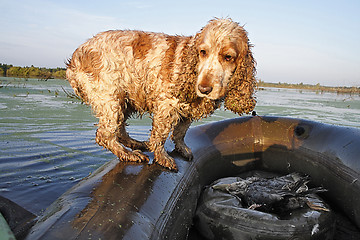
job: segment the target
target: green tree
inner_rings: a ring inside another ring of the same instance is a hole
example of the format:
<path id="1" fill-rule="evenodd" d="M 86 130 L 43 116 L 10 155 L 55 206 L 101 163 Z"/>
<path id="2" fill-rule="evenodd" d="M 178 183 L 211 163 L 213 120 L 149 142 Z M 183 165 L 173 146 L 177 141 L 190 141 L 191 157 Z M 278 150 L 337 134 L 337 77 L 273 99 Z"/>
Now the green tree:
<path id="1" fill-rule="evenodd" d="M 55 78 L 65 79 L 66 77 L 66 70 L 64 69 L 59 69 L 61 70 L 56 70 L 56 71 L 52 73 L 52 76 Z"/>
<path id="2" fill-rule="evenodd" d="M 0 67 L 3 71 L 3 76 L 6 76 L 6 73 L 9 68 L 13 67 L 14 66 L 0 63 Z"/>
<path id="3" fill-rule="evenodd" d="M 21 68 L 19 67 L 11 67 L 7 70 L 6 75 L 9 76 L 22 76 Z"/>
<path id="4" fill-rule="evenodd" d="M 29 67 L 22 67 L 9 65 L 0 63 L 0 76 L 24 77 L 29 77 L 45 79 L 54 78 L 66 79 L 66 69 L 64 68 L 49 68 L 49 69 L 42 67 L 43 68 L 36 67 L 32 65 Z"/>

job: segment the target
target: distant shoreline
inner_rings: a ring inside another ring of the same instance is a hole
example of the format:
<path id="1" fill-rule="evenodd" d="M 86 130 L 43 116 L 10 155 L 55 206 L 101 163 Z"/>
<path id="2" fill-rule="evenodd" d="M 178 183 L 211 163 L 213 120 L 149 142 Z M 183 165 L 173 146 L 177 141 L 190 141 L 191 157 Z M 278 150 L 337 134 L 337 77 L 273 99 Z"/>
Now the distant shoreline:
<path id="1" fill-rule="evenodd" d="M 14 66 L 10 64 L 4 64 L 0 63 L 0 76 L 7 77 L 31 78 L 36 78 L 46 80 L 50 79 L 55 78 L 65 79 L 66 75 L 66 69 L 64 68 L 53 68 L 37 67 L 33 66 L 27 67 Z"/>
<path id="2" fill-rule="evenodd" d="M 313 85 L 300 83 L 300 84 L 278 83 L 272 83 L 264 82 L 260 81 L 258 84 L 258 89 L 259 91 L 264 90 L 265 87 L 279 88 L 294 89 L 303 90 L 314 91 L 318 93 L 329 92 L 338 93 L 336 94 L 341 94 L 360 95 L 360 87 L 337 87 L 323 86 L 319 84 Z M 32 79 L 48 80 L 51 79 L 59 79 L 66 80 L 66 78 L 62 76 L 53 76 L 49 75 L 41 76 L 15 76 L 11 75 L 13 76 L 3 76 L 1 77 Z"/>
<path id="3" fill-rule="evenodd" d="M 23 78 L 35 78 L 39 79 L 46 80 L 54 78 L 61 79 L 66 79 L 66 68 L 41 68 L 32 66 L 30 67 L 22 67 L 5 64 L 0 63 L 0 76 L 8 77 Z M 261 88 L 267 87 L 284 88 L 292 89 L 309 90 L 319 92 L 334 92 L 340 94 L 360 94 L 360 87 L 337 87 L 323 86 L 319 84 L 319 83 L 315 85 L 299 83 L 300 84 L 278 83 L 270 83 L 259 80 L 258 85 L 258 89 L 262 90 Z"/>
<path id="4" fill-rule="evenodd" d="M 323 86 L 319 84 L 314 85 L 308 84 L 299 83 L 299 84 L 279 83 L 269 83 L 261 81 L 259 81 L 258 86 L 259 90 L 262 90 L 260 89 L 266 87 L 283 88 L 294 89 L 305 90 L 309 90 L 318 92 L 322 93 L 323 92 L 334 92 L 340 94 L 359 94 L 360 96 L 360 87 L 344 87 L 346 86 L 341 87 L 337 87 Z"/>

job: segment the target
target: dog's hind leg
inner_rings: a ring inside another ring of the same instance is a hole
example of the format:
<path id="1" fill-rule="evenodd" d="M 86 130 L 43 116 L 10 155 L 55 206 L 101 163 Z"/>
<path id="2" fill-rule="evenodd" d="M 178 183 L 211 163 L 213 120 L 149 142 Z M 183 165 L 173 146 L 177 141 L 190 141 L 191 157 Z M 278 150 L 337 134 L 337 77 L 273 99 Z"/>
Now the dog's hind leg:
<path id="1" fill-rule="evenodd" d="M 130 107 L 127 107 L 127 109 L 125 105 L 119 109 L 123 112 L 119 112 L 120 117 L 118 119 L 118 125 L 116 134 L 118 138 L 118 141 L 124 145 L 125 146 L 132 149 L 132 150 L 149 151 L 148 146 L 148 141 L 142 142 L 144 141 L 139 141 L 130 137 L 126 130 L 126 121 L 129 117 L 135 110 Z"/>
<path id="2" fill-rule="evenodd" d="M 147 141 L 143 142 L 144 141 L 139 141 L 130 137 L 126 131 L 125 126 L 125 124 L 121 124 L 119 125 L 116 133 L 119 141 L 120 142 L 125 146 L 134 150 L 147 151 L 149 151 L 148 144 L 148 142 Z"/>
<path id="3" fill-rule="evenodd" d="M 98 104 L 95 110 L 99 118 L 99 122 L 98 127 L 96 134 L 96 142 L 100 145 L 104 147 L 112 152 L 122 161 L 145 162 L 149 161 L 149 157 L 138 150 L 131 151 L 125 148 L 119 141 L 118 135 L 125 123 L 124 120 L 124 116 L 117 101 L 108 101 L 107 102 L 102 104 L 103 105 Z M 128 143 L 125 144 L 128 145 Z"/>

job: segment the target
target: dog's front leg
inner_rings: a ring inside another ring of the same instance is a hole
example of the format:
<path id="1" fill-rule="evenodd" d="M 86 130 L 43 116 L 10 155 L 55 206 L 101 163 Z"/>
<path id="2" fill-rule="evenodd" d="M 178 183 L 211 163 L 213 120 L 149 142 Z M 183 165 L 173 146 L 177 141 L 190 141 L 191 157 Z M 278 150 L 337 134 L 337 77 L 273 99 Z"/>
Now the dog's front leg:
<path id="1" fill-rule="evenodd" d="M 177 122 L 179 118 L 178 114 L 174 112 L 174 109 L 170 107 L 165 107 L 162 111 L 158 111 L 154 113 L 152 127 L 151 134 L 149 142 L 150 149 L 154 154 L 154 162 L 164 167 L 174 171 L 178 171 L 176 164 L 174 160 L 166 151 L 164 147 L 166 140 L 174 126 Z"/>
<path id="2" fill-rule="evenodd" d="M 172 135 L 172 139 L 175 144 L 175 150 L 180 153 L 183 157 L 189 160 L 192 160 L 193 156 L 190 148 L 185 144 L 184 139 L 186 133 L 191 124 L 192 121 L 190 119 L 184 118 L 186 119 L 181 119 L 175 127 Z"/>

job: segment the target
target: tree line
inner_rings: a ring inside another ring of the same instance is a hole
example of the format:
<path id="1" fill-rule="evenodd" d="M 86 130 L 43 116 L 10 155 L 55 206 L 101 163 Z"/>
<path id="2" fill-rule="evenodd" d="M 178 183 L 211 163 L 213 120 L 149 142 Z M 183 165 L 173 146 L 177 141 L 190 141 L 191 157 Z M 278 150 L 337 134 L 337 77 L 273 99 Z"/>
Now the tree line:
<path id="1" fill-rule="evenodd" d="M 44 68 L 34 67 L 32 64 L 29 68 L 28 66 L 24 67 L 16 66 L 5 64 L 0 63 L 0 76 L 16 77 L 33 78 L 47 79 L 56 78 L 65 79 L 66 75 L 66 69 L 64 68 Z"/>
<path id="2" fill-rule="evenodd" d="M 260 79 L 258 79 L 258 82 L 259 90 L 262 90 L 263 87 L 287 88 L 288 88 L 304 90 L 311 90 L 313 91 L 322 93 L 323 92 L 335 92 L 339 94 L 359 94 L 360 96 L 360 87 L 353 86 L 351 87 L 347 87 L 345 86 L 339 87 L 323 86 L 318 83 L 316 85 L 300 83 L 296 84 L 286 83 L 280 83 L 282 82 L 274 83 L 264 82 Z"/>

